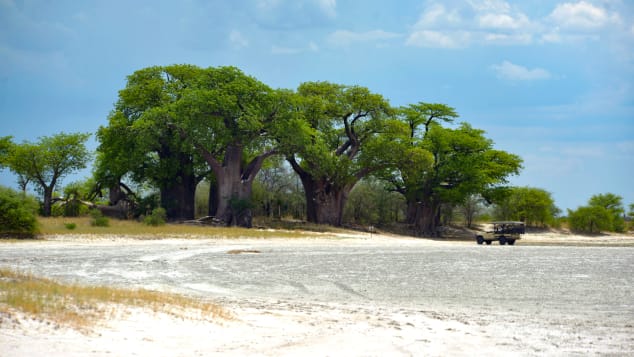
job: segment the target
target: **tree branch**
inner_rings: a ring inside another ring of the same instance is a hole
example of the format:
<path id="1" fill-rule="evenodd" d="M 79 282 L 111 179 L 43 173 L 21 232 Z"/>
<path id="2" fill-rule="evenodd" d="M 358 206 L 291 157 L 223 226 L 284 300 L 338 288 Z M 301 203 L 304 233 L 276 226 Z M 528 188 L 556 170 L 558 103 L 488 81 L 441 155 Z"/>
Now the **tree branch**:
<path id="1" fill-rule="evenodd" d="M 252 181 L 260 170 L 265 159 L 269 157 L 278 153 L 278 149 L 273 149 L 258 156 L 251 161 L 248 165 L 244 172 L 242 173 L 241 178 L 244 181 Z"/>

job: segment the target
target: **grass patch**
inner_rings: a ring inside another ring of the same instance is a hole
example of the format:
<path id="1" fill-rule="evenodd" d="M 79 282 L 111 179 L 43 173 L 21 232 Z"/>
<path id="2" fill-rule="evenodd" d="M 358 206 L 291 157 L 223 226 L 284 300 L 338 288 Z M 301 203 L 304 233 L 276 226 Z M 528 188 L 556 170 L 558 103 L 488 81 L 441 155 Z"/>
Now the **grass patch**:
<path id="1" fill-rule="evenodd" d="M 175 314 L 178 309 L 198 311 L 203 317 L 230 318 L 229 314 L 217 305 L 178 295 L 144 290 L 134 290 L 120 289 L 101 286 L 85 286 L 74 284 L 63 284 L 49 279 L 39 278 L 32 275 L 5 269 L 0 269 L 0 314 L 6 314 L 11 315 L 11 311 L 17 311 L 55 323 L 80 329 L 88 327 L 97 321 L 108 317 L 115 312 L 113 305 L 120 305 L 147 308 L 157 311 Z"/>
<path id="2" fill-rule="evenodd" d="M 65 226 L 69 218 L 59 217 L 39 217 L 40 235 L 61 235 L 68 234 L 105 236 L 110 235 L 133 236 L 139 238 L 155 239 L 168 238 L 193 238 L 197 237 L 208 238 L 304 238 L 315 237 L 315 233 L 311 233 L 301 229 L 293 230 L 284 229 L 280 230 L 230 227 L 196 226 L 180 224 L 168 224 L 156 226 L 147 225 L 139 221 L 111 219 L 108 227 L 100 227 L 92 226 L 90 217 L 72 217 L 76 227 L 71 233 Z M 320 237 L 329 235 L 320 232 Z"/>

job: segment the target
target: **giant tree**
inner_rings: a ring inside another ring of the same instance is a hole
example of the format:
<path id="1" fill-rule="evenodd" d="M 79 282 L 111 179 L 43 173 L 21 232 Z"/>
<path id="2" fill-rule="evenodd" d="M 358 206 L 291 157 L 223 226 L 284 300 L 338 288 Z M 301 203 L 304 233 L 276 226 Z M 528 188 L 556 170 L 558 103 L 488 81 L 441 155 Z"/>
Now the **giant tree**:
<path id="1" fill-rule="evenodd" d="M 86 167 L 91 157 L 90 152 L 85 148 L 85 143 L 90 135 L 81 133 L 71 134 L 60 133 L 49 137 L 42 137 L 35 143 L 27 142 L 11 145 L 6 161 L 13 172 L 37 184 L 43 196 L 43 203 L 42 212 L 44 216 L 51 216 L 52 196 L 55 188 L 62 178 L 71 173 Z"/>
<path id="2" fill-rule="evenodd" d="M 341 225 L 344 205 L 351 190 L 360 179 L 385 166 L 384 158 L 381 154 L 382 144 L 387 143 L 382 135 L 391 110 L 388 101 L 378 94 L 372 93 L 366 88 L 358 86 L 348 86 L 324 82 L 308 82 L 300 85 L 297 91 L 299 97 L 298 108 L 304 120 L 303 125 L 296 127 L 296 135 L 285 137 L 283 141 L 295 143 L 286 147 L 293 149 L 286 152 L 288 162 L 301 179 L 306 197 L 307 213 L 307 220 L 311 222 Z"/>
<path id="3" fill-rule="evenodd" d="M 496 187 L 506 182 L 506 178 L 510 175 L 518 173 L 521 166 L 521 160 L 518 156 L 502 151 L 493 149 L 493 142 L 484 136 L 484 132 L 464 123 L 454 129 L 441 126 L 431 115 L 422 115 L 418 121 L 413 121 L 411 115 L 405 115 L 404 120 L 409 126 L 411 140 L 408 145 L 401 145 L 402 158 L 388 176 L 388 181 L 392 183 L 395 189 L 404 195 L 408 203 L 408 216 L 418 235 L 429 236 L 437 236 L 440 223 L 440 209 L 443 204 L 455 205 L 462 203 L 469 195 L 480 194 L 485 196 Z M 433 106 L 447 114 L 441 121 L 451 121 L 456 115 L 453 109 L 439 105 Z"/>
<path id="4" fill-rule="evenodd" d="M 419 102 L 419 103 L 398 108 L 398 116 L 403 124 L 402 135 L 404 135 L 401 140 L 396 141 L 392 144 L 397 152 L 395 165 L 391 167 L 380 175 L 392 185 L 392 190 L 400 193 L 405 197 L 407 205 L 406 222 L 414 225 L 420 201 L 418 197 L 418 183 L 422 174 L 430 170 L 434 159 L 429 151 L 424 148 L 422 144 L 426 137 L 431 127 L 444 123 L 450 123 L 459 116 L 453 108 L 444 104 Z"/>
<path id="5" fill-rule="evenodd" d="M 121 180 L 126 176 L 139 183 L 149 183 L 160 190 L 161 206 L 166 209 L 168 219 L 174 220 L 193 219 L 196 184 L 206 175 L 205 166 L 199 163 L 193 149 L 168 122 L 155 114 L 167 108 L 182 96 L 183 78 L 174 78 L 161 67 L 149 67 L 135 72 L 127 78 L 126 87 L 119 92 L 119 99 L 109 117 L 109 125 L 99 129 L 97 136 L 100 142 L 96 168 L 96 175 L 102 185 L 106 185 L 110 190 L 111 204 L 116 204 L 121 198 Z M 198 69 L 192 66 L 181 66 L 184 73 L 190 73 L 191 78 Z"/>
<path id="6" fill-rule="evenodd" d="M 251 204 L 252 184 L 265 159 L 277 153 L 274 137 L 276 132 L 283 132 L 290 128 L 290 92 L 279 90 L 273 90 L 261 82 L 234 67 L 212 67 L 204 69 L 179 66 L 162 67 L 163 77 L 171 81 L 171 86 L 179 88 L 179 92 L 170 105 L 161 107 L 147 117 L 165 122 L 172 128 L 202 157 L 213 173 L 215 185 L 215 195 L 213 204 L 216 217 L 227 224 L 250 227 L 252 217 Z"/>

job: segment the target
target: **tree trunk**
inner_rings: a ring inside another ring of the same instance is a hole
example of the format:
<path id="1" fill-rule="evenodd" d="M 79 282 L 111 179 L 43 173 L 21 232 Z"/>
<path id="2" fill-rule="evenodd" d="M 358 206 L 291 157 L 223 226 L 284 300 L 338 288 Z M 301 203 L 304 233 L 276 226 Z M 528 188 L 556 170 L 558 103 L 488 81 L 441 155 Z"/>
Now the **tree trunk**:
<path id="1" fill-rule="evenodd" d="M 209 180 L 209 184 L 208 207 L 208 216 L 216 216 L 217 212 L 218 204 L 219 201 L 217 181 L 215 177 L 211 178 L 210 176 Z"/>
<path id="2" fill-rule="evenodd" d="M 181 173 L 178 177 L 177 182 L 161 188 L 161 205 L 166 211 L 167 218 L 171 221 L 190 220 L 194 219 L 195 213 L 195 199 L 196 179 L 193 174 L 185 173 Z"/>
<path id="3" fill-rule="evenodd" d="M 315 180 L 308 175 L 300 175 L 304 188 L 307 207 L 307 221 L 319 224 L 327 224 L 335 226 L 342 226 L 343 211 L 350 192 L 354 185 L 348 185 L 341 188 L 336 187 L 324 179 Z"/>
<path id="4" fill-rule="evenodd" d="M 406 196 L 405 195 L 406 199 L 407 208 L 406 215 L 406 223 L 411 224 L 415 224 L 416 222 L 417 213 L 419 208 L 419 203 L 418 203 L 416 198 L 414 197 L 410 198 Z"/>
<path id="5" fill-rule="evenodd" d="M 43 186 L 44 195 L 43 199 L 42 214 L 45 218 L 51 216 L 52 204 L 52 200 L 53 186 Z"/>
<path id="6" fill-rule="evenodd" d="M 252 227 L 252 204 L 251 200 L 252 190 L 252 184 L 255 177 L 260 170 L 264 160 L 277 152 L 274 150 L 268 151 L 256 157 L 244 168 L 242 163 L 243 155 L 243 146 L 239 144 L 230 144 L 225 149 L 225 156 L 222 164 L 208 151 L 204 147 L 197 145 L 196 147 L 212 169 L 217 182 L 217 201 L 215 217 L 229 225 L 233 226 Z"/>
<path id="7" fill-rule="evenodd" d="M 438 237 L 438 227 L 440 223 L 440 204 L 435 203 L 433 199 L 424 199 L 417 207 L 415 226 L 416 231 L 419 236 L 428 237 Z"/>

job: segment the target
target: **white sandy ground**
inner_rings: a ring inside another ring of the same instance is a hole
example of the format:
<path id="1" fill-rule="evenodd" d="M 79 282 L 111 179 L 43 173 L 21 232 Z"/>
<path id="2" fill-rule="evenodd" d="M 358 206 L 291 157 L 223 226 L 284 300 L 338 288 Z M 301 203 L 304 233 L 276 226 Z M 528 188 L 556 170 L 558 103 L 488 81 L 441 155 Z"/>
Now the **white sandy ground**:
<path id="1" fill-rule="evenodd" d="M 415 355 L 436 356 L 481 354 L 486 355 L 513 354 L 507 346 L 499 346 L 489 337 L 493 330 L 481 331 L 469 325 L 438 316 L 434 318 L 421 314 L 410 316 L 399 314 L 378 314 L 341 308 L 319 308 L 309 313 L 277 309 L 270 306 L 257 308 L 231 308 L 236 319 L 212 321 L 193 318 L 179 318 L 163 313 L 156 313 L 148 310 L 128 308 L 116 318 L 94 327 L 92 331 L 83 333 L 70 329 L 51 326 L 43 322 L 21 317 L 18 322 L 4 321 L 0 330 L 0 351 L 3 356 L 206 356 L 212 355 L 233 356 L 372 356 Z"/>
<path id="2" fill-rule="evenodd" d="M 276 301 L 228 299 L 219 303 L 235 317 L 231 319 L 207 318 L 186 314 L 175 315 L 139 308 L 119 307 L 115 315 L 82 332 L 16 313 L 0 315 L 0 356 L 214 356 L 418 356 L 575 355 L 597 354 L 626 355 L 634 351 L 634 345 L 611 344 L 607 341 L 598 349 L 592 349 L 592 341 L 579 341 L 590 350 L 573 349 L 575 334 L 554 336 L 548 334 L 564 334 L 566 330 L 557 329 L 550 331 L 544 327 L 506 317 L 502 321 L 480 315 L 472 318 L 465 314 L 436 311 L 416 311 L 373 306 L 316 303 L 308 302 L 300 304 Z M 619 236 L 583 237 L 552 233 L 526 235 L 526 242 L 593 244 L 601 240 L 601 244 L 634 245 L 634 237 L 629 235 Z M 476 244 L 472 242 L 447 242 L 372 235 L 372 241 L 379 244 L 427 244 L 431 246 L 450 244 Z M 76 243 L 103 245 L 117 244 L 124 240 L 130 242 L 131 238 L 113 237 L 104 238 L 57 236 L 48 239 L 57 242 L 71 240 Z M 549 343 L 550 337 L 557 341 L 572 341 L 566 346 Z M 613 336 L 621 341 L 634 341 L 630 336 Z M 357 238 L 370 239 L 368 234 L 359 234 Z"/>

